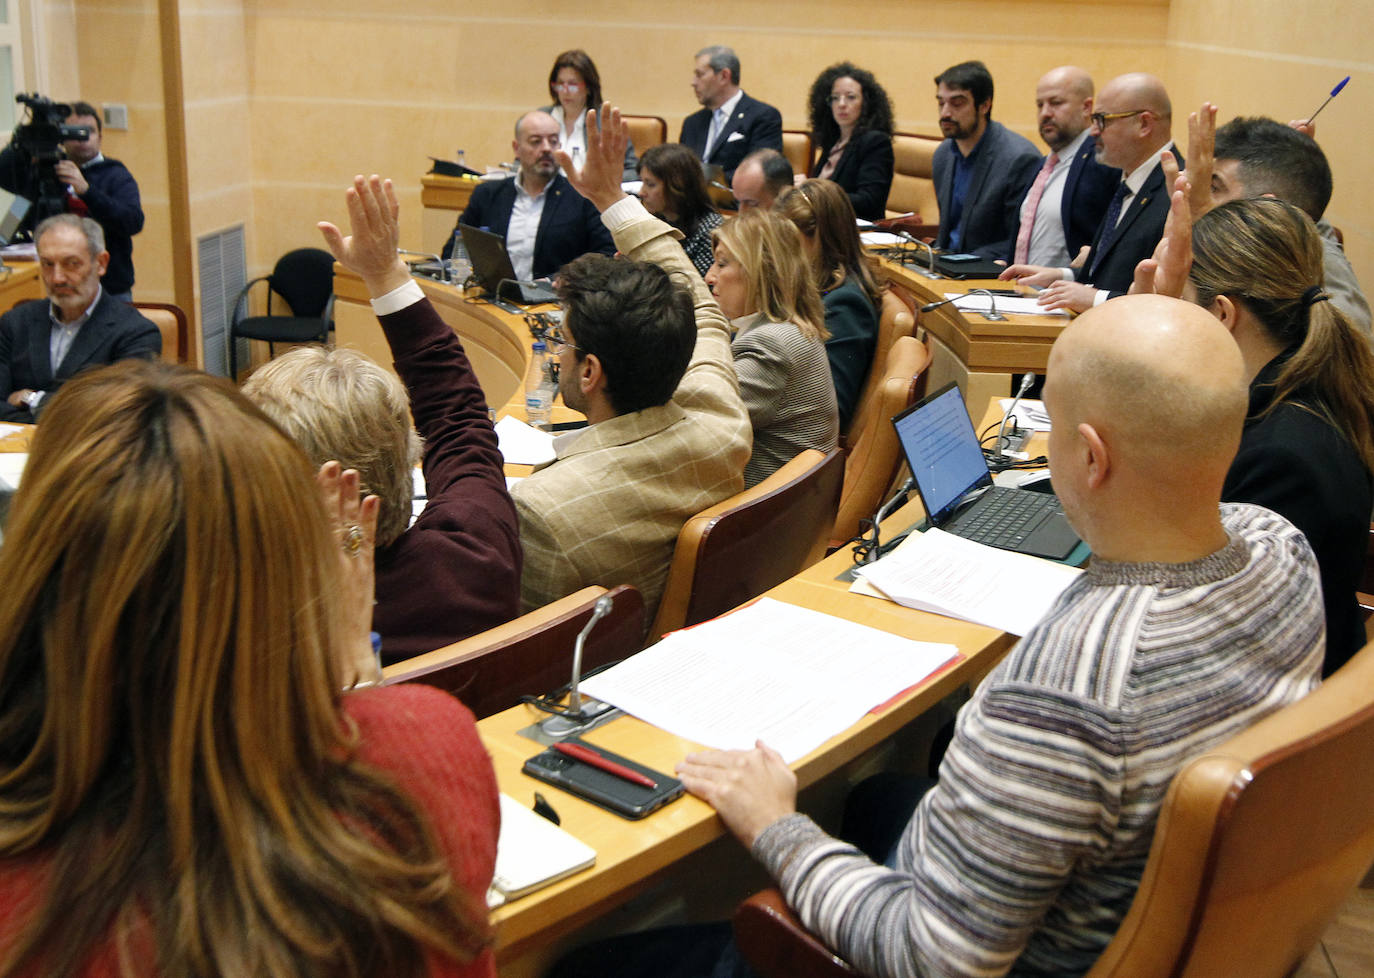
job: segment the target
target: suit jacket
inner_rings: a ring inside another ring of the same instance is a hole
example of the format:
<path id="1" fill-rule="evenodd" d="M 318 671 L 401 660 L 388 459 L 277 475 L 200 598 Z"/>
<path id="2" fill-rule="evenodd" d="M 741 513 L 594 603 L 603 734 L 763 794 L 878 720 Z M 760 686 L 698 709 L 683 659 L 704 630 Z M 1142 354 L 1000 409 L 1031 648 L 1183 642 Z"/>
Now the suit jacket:
<path id="1" fill-rule="evenodd" d="M 1070 261 L 1074 258 L 1083 247 L 1091 244 L 1122 176 L 1119 169 L 1096 162 L 1094 142 L 1088 138 L 1080 147 L 1070 168 L 1061 201 L 1061 220 Z M 1010 260 L 1013 256 L 1009 252 L 1006 257 Z"/>
<path id="2" fill-rule="evenodd" d="M 894 168 L 894 155 L 891 135 L 875 130 L 863 130 L 854 134 L 841 156 L 830 179 L 842 187 L 849 196 L 857 217 L 874 221 L 886 218 L 885 207 L 892 183 Z M 812 178 L 818 176 L 828 156 L 829 147 L 822 147 L 811 173 Z"/>
<path id="3" fill-rule="evenodd" d="M 1115 235 L 1108 237 L 1104 218 L 1097 230 L 1086 263 L 1074 271 L 1075 279 L 1109 291 L 1113 296 L 1125 293 L 1132 283 L 1135 269 L 1140 261 L 1151 257 L 1162 236 L 1170 198 L 1165 186 L 1165 176 L 1162 167 L 1157 164 L 1118 222 Z M 1182 157 L 1175 148 L 1181 169 L 1184 164 Z"/>
<path id="4" fill-rule="evenodd" d="M 566 178 L 560 172 L 545 190 L 546 197 L 536 237 L 533 259 L 533 277 L 538 278 L 551 276 L 564 265 L 585 253 L 597 252 L 610 256 L 615 252 L 611 238 L 594 206 L 574 190 Z M 483 181 L 474 191 L 457 223 L 484 229 L 506 237 L 516 197 L 515 178 L 496 181 Z M 454 238 L 452 234 L 443 252 L 445 259 L 452 254 Z"/>
<path id="5" fill-rule="evenodd" d="M 647 618 L 652 620 L 660 600 L 679 531 L 689 517 L 743 489 L 745 464 L 750 454 L 751 426 L 736 380 L 727 321 L 677 241 L 677 231 L 647 214 L 637 201 L 623 201 L 607 213 L 616 223 L 615 242 L 632 259 L 656 263 L 691 285 L 698 333 L 693 356 L 672 398 L 667 403 L 602 421 L 580 433 L 570 444 L 556 445 L 557 459 L 518 483 L 511 491 L 519 517 L 524 559 L 521 586 L 523 608 L 534 609 L 589 585 L 634 584 L 644 596 Z"/>
<path id="6" fill-rule="evenodd" d="M 154 358 L 161 352 L 161 335 L 157 327 L 128 304 L 103 292 L 89 319 L 78 331 L 62 362 L 55 371 L 50 361 L 51 326 L 48 300 L 29 300 L 0 317 L 0 399 L 15 391 L 24 388 L 48 392 L 38 408 L 39 415 L 63 383 L 81 370 L 133 357 Z M 15 407 L 4 402 L 0 420 L 32 422 L 36 419 L 26 406 Z"/>
<path id="7" fill-rule="evenodd" d="M 1030 141 L 991 120 L 977 148 L 978 152 L 959 222 L 961 233 L 959 251 L 991 259 L 1002 259 L 1013 251 L 1020 224 L 1020 205 L 1042 162 L 1042 157 Z M 941 217 L 936 247 L 949 248 L 951 229 L 948 222 L 953 207 L 955 156 L 958 152 L 954 139 L 950 138 L 937 147 L 933 159 L 933 175 Z"/>
<path id="8" fill-rule="evenodd" d="M 768 148 L 782 151 L 782 122 L 779 110 L 743 94 L 713 147 L 709 157 L 703 155 L 710 127 L 712 112 L 705 107 L 684 119 L 679 136 L 679 142 L 693 149 L 704 163 L 721 165 L 728 180 L 745 156 L 756 150 Z"/>

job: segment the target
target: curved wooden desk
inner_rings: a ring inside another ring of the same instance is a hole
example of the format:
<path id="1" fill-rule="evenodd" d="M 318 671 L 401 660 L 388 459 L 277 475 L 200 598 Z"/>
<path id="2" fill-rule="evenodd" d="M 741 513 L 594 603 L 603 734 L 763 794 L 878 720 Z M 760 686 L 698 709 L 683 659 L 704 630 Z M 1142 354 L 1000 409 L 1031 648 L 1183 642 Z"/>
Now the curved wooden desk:
<path id="1" fill-rule="evenodd" d="M 958 384 L 968 405 L 976 412 L 992 397 L 1010 396 L 1013 374 L 1031 371 L 1044 374 L 1051 346 L 1069 320 L 1065 318 L 1013 315 L 1000 322 L 987 321 L 981 314 L 960 311 L 952 303 L 919 316 L 917 324 L 933 337 L 933 360 L 929 370 L 928 390 L 936 389 L 952 380 Z M 956 280 L 930 277 L 898 262 L 885 258 L 882 263 L 890 282 L 912 298 L 914 306 L 945 299 L 945 292 L 966 292 L 976 288 L 1007 289 L 1012 284 L 996 280 Z"/>
<path id="2" fill-rule="evenodd" d="M 9 272 L 0 282 L 0 313 L 8 311 L 21 302 L 30 299 L 43 298 L 45 293 L 39 278 L 37 262 L 11 260 L 3 266 Z"/>
<path id="3" fill-rule="evenodd" d="M 452 235 L 458 216 L 466 207 L 474 189 L 481 181 L 472 178 L 444 176 L 430 173 L 421 176 L 422 229 L 422 240 L 424 249 L 430 252 L 439 253 Z"/>
<path id="4" fill-rule="evenodd" d="M 441 316 L 459 336 L 490 405 L 497 408 L 507 404 L 522 387 L 530 356 L 533 339 L 521 315 L 511 314 L 454 286 L 417 277 L 418 282 Z M 367 291 L 356 276 L 336 263 L 335 268 L 335 346 L 358 350 L 390 370 L 392 359 L 385 337 L 371 308 Z M 553 306 L 535 307 L 548 310 Z"/>

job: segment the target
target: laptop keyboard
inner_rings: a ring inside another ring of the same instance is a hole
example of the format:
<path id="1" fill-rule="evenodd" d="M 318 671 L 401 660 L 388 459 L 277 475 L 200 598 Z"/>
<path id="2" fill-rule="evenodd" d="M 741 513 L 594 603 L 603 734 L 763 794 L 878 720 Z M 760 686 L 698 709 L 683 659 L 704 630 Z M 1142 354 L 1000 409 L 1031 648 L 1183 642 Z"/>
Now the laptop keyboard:
<path id="1" fill-rule="evenodd" d="M 971 509 L 949 521 L 948 529 L 957 529 L 958 535 L 987 545 L 1004 549 L 1017 549 L 1025 540 L 1047 517 L 1062 511 L 1057 497 L 1051 494 L 996 486 L 989 489 Z"/>

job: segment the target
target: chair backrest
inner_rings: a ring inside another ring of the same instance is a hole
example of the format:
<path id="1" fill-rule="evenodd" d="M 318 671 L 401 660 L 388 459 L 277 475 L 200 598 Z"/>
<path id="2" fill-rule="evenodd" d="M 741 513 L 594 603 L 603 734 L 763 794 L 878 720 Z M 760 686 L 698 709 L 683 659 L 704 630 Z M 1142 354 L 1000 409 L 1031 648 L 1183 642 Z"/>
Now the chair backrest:
<path id="1" fill-rule="evenodd" d="M 666 120 L 657 116 L 644 116 L 622 115 L 622 120 L 627 126 L 630 139 L 638 156 L 642 157 L 644 151 L 667 141 L 667 127 Z"/>
<path id="2" fill-rule="evenodd" d="M 899 337 L 914 335 L 916 316 L 905 292 L 896 288 L 887 288 L 882 296 L 878 329 L 872 360 L 842 444 L 849 445 L 854 440 L 849 436 L 861 430 L 865 420 L 864 415 L 869 406 L 873 393 L 883 380 L 889 353 Z"/>
<path id="3" fill-rule="evenodd" d="M 931 360 L 930 348 L 912 335 L 898 337 L 890 350 L 877 384 L 869 394 L 855 425 L 851 427 L 843 489 L 830 541 L 830 546 L 840 546 L 859 533 L 860 520 L 873 515 L 881 503 L 901 464 L 900 444 L 890 419 L 916 401 L 924 393 L 926 370 Z"/>
<path id="4" fill-rule="evenodd" d="M 288 252 L 278 260 L 269 279 L 270 288 L 285 299 L 294 316 L 304 318 L 323 318 L 333 292 L 333 256 L 327 251 L 317 248 L 300 248 Z"/>
<path id="5" fill-rule="evenodd" d="M 161 360 L 171 363 L 187 363 L 190 355 L 188 318 L 183 310 L 174 304 L 136 301 L 131 304 L 143 315 L 154 323 L 160 331 L 162 341 Z"/>
<path id="6" fill-rule="evenodd" d="M 893 137 L 894 173 L 886 210 L 892 215 L 913 212 L 926 224 L 939 224 L 939 207 L 933 179 L 933 158 L 935 150 L 943 140 L 939 137 L 900 132 Z"/>
<path id="7" fill-rule="evenodd" d="M 815 449 L 802 452 L 761 483 L 690 518 L 680 531 L 661 603 L 649 634 L 650 642 L 669 631 L 710 619 L 751 599 L 791 577 L 824 556 L 843 480 L 843 454 L 837 449 L 825 454 Z"/>
<path id="8" fill-rule="evenodd" d="M 1290 974 L 1318 942 L 1327 925 L 1374 860 L 1374 642 L 1329 677 L 1318 690 L 1188 763 L 1174 778 L 1163 806 L 1140 887 L 1117 935 L 1089 974 L 1089 978 L 1148 975 L 1200 978 L 1221 975 L 1274 978 Z"/>
<path id="9" fill-rule="evenodd" d="M 783 143 L 782 152 L 791 165 L 794 173 L 806 176 L 809 172 L 813 150 L 811 135 L 807 130 L 784 130 L 782 135 Z"/>
<path id="10" fill-rule="evenodd" d="M 386 667 L 383 671 L 384 684 L 418 682 L 444 689 L 461 699 L 479 719 L 517 705 L 522 695 L 546 694 L 569 682 L 575 639 L 590 617 L 598 597 L 609 593 L 613 600 L 612 610 L 597 623 L 584 646 L 583 671 L 633 655 L 643 644 L 645 612 L 642 596 L 634 586 L 622 585 L 608 591 L 604 587 L 590 586 L 512 621 L 449 646 Z"/>

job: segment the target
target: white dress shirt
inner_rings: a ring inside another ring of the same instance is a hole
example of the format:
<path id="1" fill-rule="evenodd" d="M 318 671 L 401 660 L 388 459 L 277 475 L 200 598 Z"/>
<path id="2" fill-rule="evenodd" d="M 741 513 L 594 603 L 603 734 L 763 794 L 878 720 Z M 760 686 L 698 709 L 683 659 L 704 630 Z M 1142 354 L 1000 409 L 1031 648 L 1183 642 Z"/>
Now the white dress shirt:
<path id="1" fill-rule="evenodd" d="M 1063 227 L 1062 212 L 1063 198 L 1072 165 L 1089 134 L 1087 128 L 1059 153 L 1059 158 L 1049 177 L 1038 203 L 1030 239 L 1028 259 L 1029 264 L 1057 267 L 1067 266 L 1074 256 L 1069 255 Z M 1022 220 L 1027 216 L 1026 211 L 1031 199 L 1028 194 L 1022 205 Z"/>
<path id="2" fill-rule="evenodd" d="M 533 279 L 533 259 L 536 240 L 547 194 L 548 185 L 536 195 L 529 194 L 523 186 L 523 174 L 517 173 L 515 180 L 516 197 L 506 235 L 506 245 L 517 279 L 528 282 Z"/>

